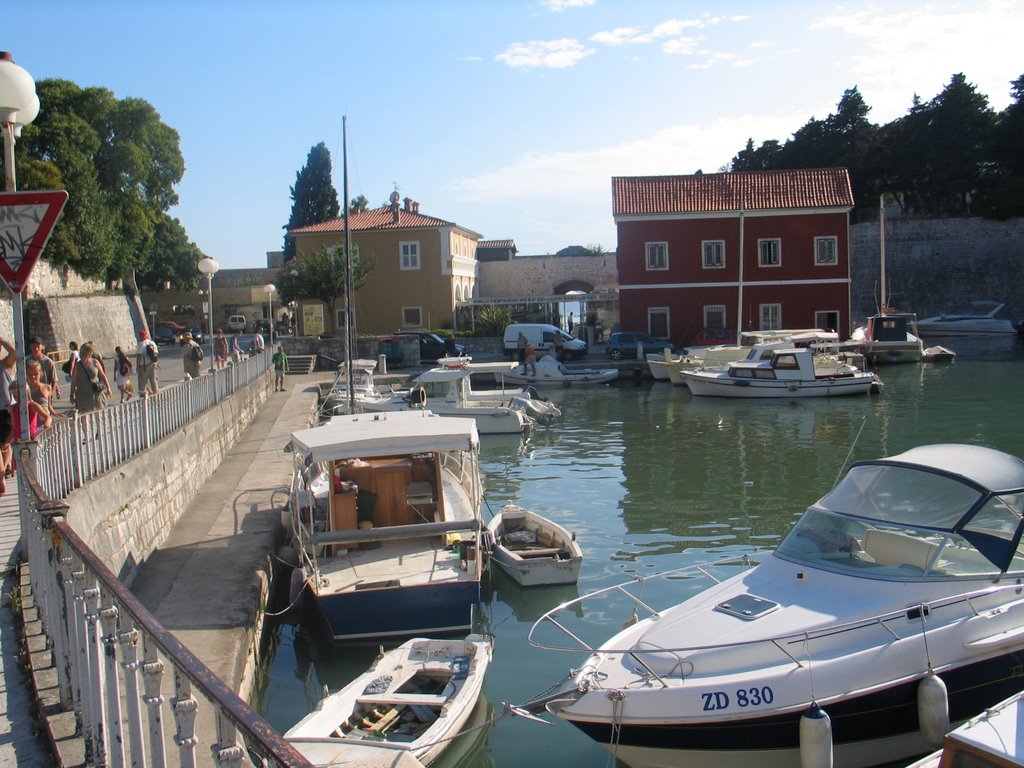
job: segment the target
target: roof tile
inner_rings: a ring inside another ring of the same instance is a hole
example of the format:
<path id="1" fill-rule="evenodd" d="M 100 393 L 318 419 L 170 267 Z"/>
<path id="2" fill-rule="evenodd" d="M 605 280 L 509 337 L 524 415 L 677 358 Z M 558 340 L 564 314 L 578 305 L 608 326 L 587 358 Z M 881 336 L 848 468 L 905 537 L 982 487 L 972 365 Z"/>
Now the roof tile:
<path id="1" fill-rule="evenodd" d="M 397 210 L 397 221 L 395 220 L 394 211 L 389 205 L 361 212 L 349 212 L 349 224 L 352 231 L 387 230 L 398 230 L 416 228 L 434 228 L 454 225 L 447 221 L 401 208 Z M 291 235 L 302 234 L 340 233 L 345 231 L 345 223 L 344 216 L 331 220 L 290 230 Z"/>

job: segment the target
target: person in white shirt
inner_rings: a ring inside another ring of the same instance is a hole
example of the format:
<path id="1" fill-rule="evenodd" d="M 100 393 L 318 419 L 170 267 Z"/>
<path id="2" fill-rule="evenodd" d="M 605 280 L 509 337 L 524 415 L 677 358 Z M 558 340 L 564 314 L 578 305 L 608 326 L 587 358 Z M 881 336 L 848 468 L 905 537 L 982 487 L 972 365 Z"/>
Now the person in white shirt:
<path id="1" fill-rule="evenodd" d="M 139 333 L 140 342 L 136 357 L 136 369 L 138 377 L 138 384 L 139 396 L 145 396 L 149 394 L 157 395 L 158 385 L 159 349 L 153 340 L 149 338 L 147 331 L 143 329 Z"/>

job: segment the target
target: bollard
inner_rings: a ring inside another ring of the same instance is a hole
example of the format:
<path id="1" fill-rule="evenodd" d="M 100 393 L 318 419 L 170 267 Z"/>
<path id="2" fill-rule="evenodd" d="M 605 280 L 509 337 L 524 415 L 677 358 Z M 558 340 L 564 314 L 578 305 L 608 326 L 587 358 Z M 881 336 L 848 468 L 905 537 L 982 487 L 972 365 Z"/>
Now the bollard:
<path id="1" fill-rule="evenodd" d="M 387 375 L 387 363 L 385 354 L 379 354 L 378 357 L 377 370 L 378 374 L 383 375 Z"/>

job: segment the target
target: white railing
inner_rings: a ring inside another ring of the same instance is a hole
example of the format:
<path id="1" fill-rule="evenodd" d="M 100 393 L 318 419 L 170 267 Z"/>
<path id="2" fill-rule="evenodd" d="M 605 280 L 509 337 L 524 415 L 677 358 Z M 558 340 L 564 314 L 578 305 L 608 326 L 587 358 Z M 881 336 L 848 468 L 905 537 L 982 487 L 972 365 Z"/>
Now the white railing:
<path id="1" fill-rule="evenodd" d="M 241 389 L 266 372 L 270 366 L 271 355 L 263 354 L 250 357 L 238 363 L 175 386 L 161 389 L 157 395 L 143 397 L 88 413 L 55 419 L 53 425 L 38 435 L 36 474 L 38 480 L 49 499 L 61 499 L 76 488 L 130 459 L 168 435 L 180 429 L 199 415 Z"/>
<path id="2" fill-rule="evenodd" d="M 162 626 L 66 523 L 67 502 L 49 500 L 33 473 L 30 447 L 19 454 L 23 541 L 30 565 L 31 597 L 38 611 L 53 659 L 61 703 L 66 711 L 73 711 L 86 748 L 86 766 L 180 766 L 213 765 L 223 768 L 238 768 L 250 764 L 288 768 L 309 768 L 310 763 L 212 671 Z"/>

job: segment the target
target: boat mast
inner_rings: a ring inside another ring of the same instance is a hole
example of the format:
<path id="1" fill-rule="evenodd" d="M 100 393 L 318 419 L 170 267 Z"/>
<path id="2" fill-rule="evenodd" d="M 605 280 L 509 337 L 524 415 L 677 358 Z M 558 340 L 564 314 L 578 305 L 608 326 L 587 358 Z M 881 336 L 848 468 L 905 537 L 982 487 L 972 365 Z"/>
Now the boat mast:
<path id="1" fill-rule="evenodd" d="M 743 305 L 743 275 L 744 243 L 744 206 L 742 198 L 739 207 L 739 252 L 738 275 L 738 302 L 737 313 L 736 344 L 741 345 Z"/>
<path id="2" fill-rule="evenodd" d="M 884 314 L 888 304 L 886 293 L 886 273 L 885 250 L 885 225 L 884 202 L 884 196 L 880 195 L 879 200 L 880 241 L 880 302 L 879 313 Z"/>
<path id="3" fill-rule="evenodd" d="M 345 294 L 346 344 L 346 371 L 348 402 L 348 410 L 350 414 L 355 412 L 354 379 L 353 367 L 354 337 L 355 332 L 354 323 L 354 311 L 352 305 L 352 266 L 349 219 L 349 200 L 347 154 L 347 116 L 343 116 L 343 194 L 345 242 L 344 246 L 345 256 L 345 271 L 344 290 Z"/>

